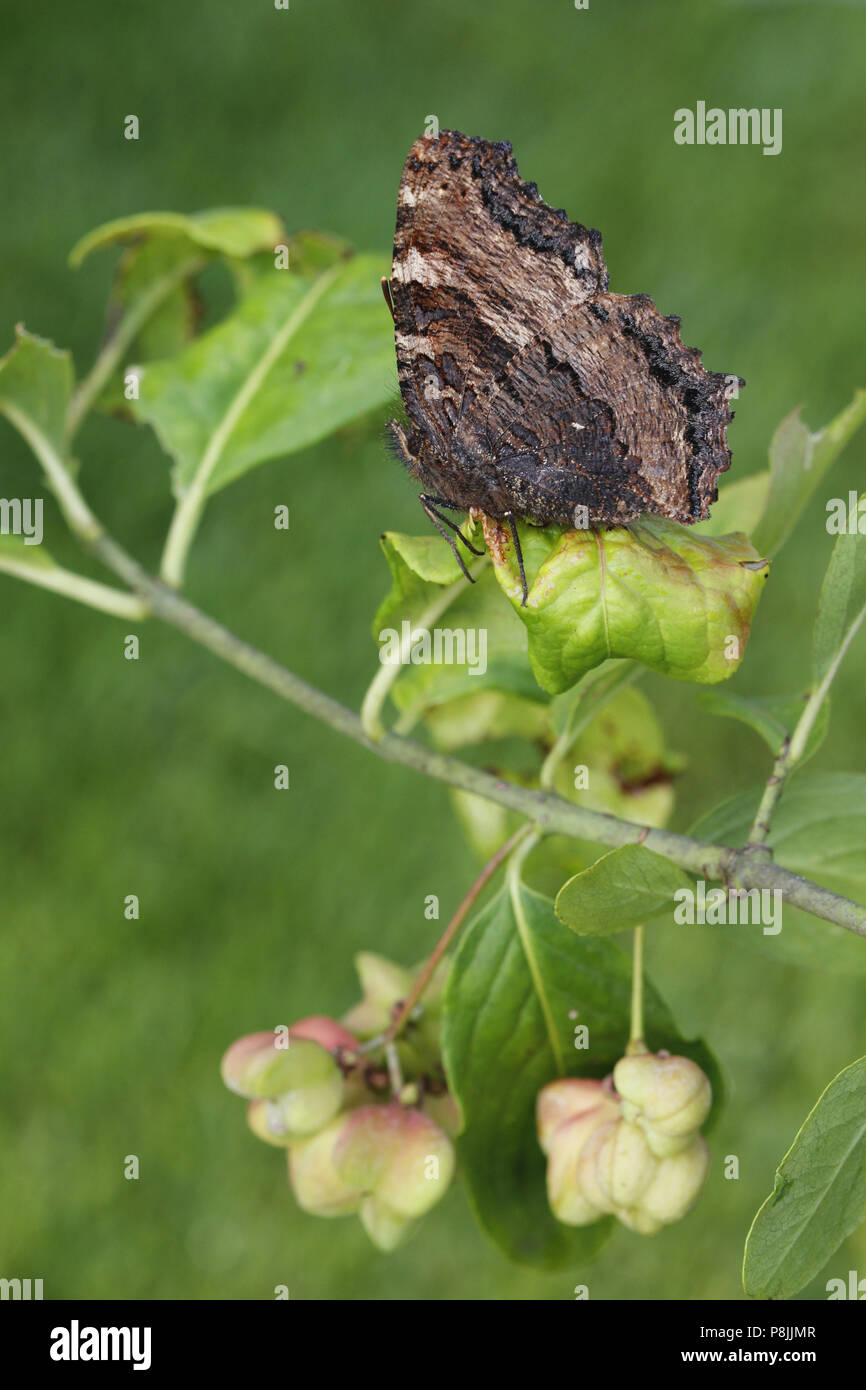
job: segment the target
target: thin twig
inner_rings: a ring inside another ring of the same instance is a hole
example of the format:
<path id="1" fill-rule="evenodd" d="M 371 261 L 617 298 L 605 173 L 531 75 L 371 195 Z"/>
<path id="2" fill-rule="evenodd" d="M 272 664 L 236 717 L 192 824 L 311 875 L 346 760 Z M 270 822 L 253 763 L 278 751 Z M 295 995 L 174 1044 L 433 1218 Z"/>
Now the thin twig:
<path id="1" fill-rule="evenodd" d="M 543 834 L 560 834 L 614 848 L 638 843 L 680 867 L 706 879 L 723 880 L 733 887 L 779 889 L 788 902 L 866 938 L 866 907 L 822 887 L 752 853 L 748 847 L 737 849 L 622 820 L 612 815 L 588 810 L 548 791 L 526 788 L 489 774 L 410 739 L 388 732 L 377 742 L 368 737 L 357 714 L 231 632 L 146 571 L 104 531 L 62 463 L 40 437 L 38 453 L 51 477 L 70 527 L 84 546 L 147 602 L 152 615 L 176 629 L 264 687 L 388 761 L 399 763 L 427 776 L 517 811 Z"/>
<path id="2" fill-rule="evenodd" d="M 644 1040 L 643 996 L 644 974 L 644 925 L 639 925 L 634 928 L 632 963 L 631 1021 L 630 1036 L 627 1050 L 629 1054 L 644 1052 L 646 1048 Z"/>

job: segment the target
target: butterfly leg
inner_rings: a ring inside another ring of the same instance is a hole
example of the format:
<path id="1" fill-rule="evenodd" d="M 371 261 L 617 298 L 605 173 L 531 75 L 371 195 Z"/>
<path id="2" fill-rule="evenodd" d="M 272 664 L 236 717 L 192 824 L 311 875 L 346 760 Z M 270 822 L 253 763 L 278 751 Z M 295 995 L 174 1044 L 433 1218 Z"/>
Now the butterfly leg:
<path id="1" fill-rule="evenodd" d="M 507 516 L 517 558 L 522 587 L 522 597 L 521 606 L 525 608 L 528 598 L 528 591 L 522 550 L 516 523 L 512 514 L 508 513 Z"/>
<path id="2" fill-rule="evenodd" d="M 426 512 L 428 508 L 433 510 L 440 521 L 457 535 L 467 549 L 473 554 L 480 557 L 484 555 L 486 551 L 475 548 L 458 526 L 447 517 L 443 515 L 440 509 L 444 507 L 453 507 L 458 510 L 463 510 L 442 498 L 428 494 L 422 494 L 419 499 Z"/>
<path id="3" fill-rule="evenodd" d="M 426 496 L 422 494 L 419 498 L 422 508 L 427 516 L 439 533 L 448 544 L 460 568 L 467 579 L 472 583 L 476 582 L 470 573 L 458 549 L 455 541 L 445 528 L 445 524 L 449 526 L 463 538 L 458 528 L 446 518 L 442 517 L 436 508 L 432 506 Z"/>

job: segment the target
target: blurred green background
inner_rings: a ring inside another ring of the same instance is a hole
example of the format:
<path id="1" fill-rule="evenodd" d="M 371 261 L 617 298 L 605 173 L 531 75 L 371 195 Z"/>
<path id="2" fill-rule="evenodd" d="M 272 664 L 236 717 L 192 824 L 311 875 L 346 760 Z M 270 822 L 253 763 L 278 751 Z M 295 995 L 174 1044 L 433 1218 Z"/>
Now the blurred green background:
<path id="1" fill-rule="evenodd" d="M 544 1276 L 507 1265 L 473 1228 L 458 1184 L 408 1245 L 389 1257 L 374 1252 L 356 1221 L 323 1222 L 299 1213 L 286 1188 L 281 1156 L 245 1132 L 242 1104 L 221 1087 L 217 1062 L 234 1037 L 315 1011 L 339 1013 L 356 997 L 352 953 L 366 947 L 412 963 L 432 944 L 423 899 L 435 891 L 448 915 L 475 873 L 441 788 L 378 761 L 293 711 L 162 627 L 141 628 L 142 660 L 122 660 L 124 624 L 0 577 L 3 723 L 0 812 L 2 1030 L 0 1275 L 43 1277 L 46 1297 L 270 1298 L 279 1283 L 300 1299 L 569 1299 L 578 1281 L 596 1298 L 737 1299 L 743 1236 L 800 1121 L 833 1074 L 864 1050 L 864 980 L 786 968 L 699 933 L 653 932 L 648 967 L 687 1031 L 705 1034 L 731 1076 L 731 1099 L 713 1151 L 740 1156 L 740 1181 L 714 1180 L 688 1221 L 651 1240 L 621 1232 L 591 1267 Z M 134 211 L 255 203 L 277 208 L 292 229 L 320 226 L 372 251 L 390 248 L 401 162 L 430 112 L 445 126 L 513 143 L 522 171 L 553 205 L 602 230 L 613 290 L 651 293 L 662 312 L 682 315 L 684 341 L 702 346 L 707 366 L 748 379 L 731 432 L 735 477 L 761 468 L 774 425 L 799 403 L 815 428 L 844 406 L 863 377 L 865 11 L 859 5 L 758 3 L 521 2 L 292 0 L 289 11 L 219 0 L 123 5 L 85 0 L 73 8 L 8 7 L 4 13 L 0 313 L 5 347 L 16 321 L 73 349 L 83 369 L 98 345 L 114 257 L 102 254 L 73 275 L 66 252 L 91 225 Z M 376 665 L 368 621 L 387 584 L 376 537 L 383 528 L 422 530 L 412 485 L 384 451 L 377 422 L 255 471 L 211 502 L 190 569 L 190 594 L 206 609 L 338 697 L 356 705 Z M 776 564 L 735 689 L 744 694 L 798 690 L 807 680 L 810 625 L 831 543 L 824 530 L 824 498 L 862 485 L 863 440 L 851 446 Z M 144 562 L 155 565 L 170 512 L 167 460 L 149 432 L 96 418 L 79 437 L 85 487 L 97 510 Z M 677 827 L 765 774 L 767 755 L 750 730 L 699 712 L 694 689 L 652 677 L 643 684 L 690 768 L 681 780 Z M 697 102 L 784 109 L 784 152 L 772 159 L 755 147 L 675 147 L 673 111 Z M 866 642 L 859 642 L 837 682 L 831 733 L 813 768 L 862 770 Z M 0 428 L 0 496 L 40 495 L 26 451 L 4 422 Z M 866 1264 L 864 1236 L 852 1238 L 804 1295 L 822 1298 L 826 1278 Z M 48 546 L 72 563 L 55 510 L 48 509 Z M 275 763 L 291 765 L 291 792 L 272 790 Z M 272 528 L 276 502 L 292 506 L 290 534 Z M 124 920 L 123 897 L 140 894 L 141 921 Z M 124 1155 L 140 1156 L 141 1180 L 123 1180 Z M 121 138 L 127 113 L 140 115 L 140 141 Z"/>

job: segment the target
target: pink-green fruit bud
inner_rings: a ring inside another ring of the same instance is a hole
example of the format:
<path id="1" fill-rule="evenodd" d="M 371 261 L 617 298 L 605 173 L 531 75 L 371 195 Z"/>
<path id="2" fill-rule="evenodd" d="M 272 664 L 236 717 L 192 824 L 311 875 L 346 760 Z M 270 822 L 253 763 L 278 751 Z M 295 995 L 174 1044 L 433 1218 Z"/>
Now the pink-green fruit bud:
<path id="1" fill-rule="evenodd" d="M 411 989 L 413 982 L 413 976 L 410 970 L 374 953 L 361 952 L 356 956 L 355 961 L 364 997 L 374 1003 L 389 1006 L 405 997 Z"/>
<path id="2" fill-rule="evenodd" d="M 616 1214 L 621 1223 L 638 1234 L 647 1235 L 657 1234 L 663 1227 L 664 1223 L 647 1216 L 639 1207 L 631 1209 L 619 1209 Z"/>
<path id="3" fill-rule="evenodd" d="M 594 1127 L 583 1148 L 577 1165 L 576 1178 L 577 1185 L 585 1200 L 600 1212 L 609 1213 L 613 1210 L 613 1203 L 606 1184 L 602 1183 L 599 1165 L 603 1153 L 614 1136 L 620 1118 L 615 1112 L 612 1117 Z"/>
<path id="4" fill-rule="evenodd" d="M 318 1131 L 343 1108 L 344 1086 L 343 1077 L 335 1065 L 332 1074 L 324 1080 L 314 1085 L 297 1087 L 274 1099 L 267 1101 L 269 1127 L 274 1134 L 282 1134 L 288 1143 Z"/>
<path id="5" fill-rule="evenodd" d="M 578 1115 L 596 1107 L 609 1098 L 603 1090 L 601 1081 L 585 1079 L 572 1078 L 558 1080 L 547 1084 L 538 1094 L 536 1112 L 539 1143 L 544 1153 L 550 1153 L 553 1137 L 560 1126 Z"/>
<path id="6" fill-rule="evenodd" d="M 450 1141 L 434 1122 L 418 1110 L 408 1110 L 393 1104 L 362 1107 L 347 1115 L 334 1148 L 333 1162 L 342 1180 L 367 1195 L 374 1195 L 397 1215 L 410 1218 L 422 1216 L 444 1195 L 454 1170 L 454 1152 Z"/>
<path id="7" fill-rule="evenodd" d="M 697 1133 L 708 1115 L 712 1099 L 710 1083 L 700 1067 L 689 1059 L 681 1056 L 667 1056 L 645 1053 L 622 1057 L 614 1069 L 614 1084 L 623 1101 L 623 1114 L 627 1119 L 641 1121 L 647 1126 L 651 1126 L 657 1137 L 677 1138 Z"/>
<path id="8" fill-rule="evenodd" d="M 308 1016 L 289 1026 L 289 1035 L 291 1039 L 302 1038 L 314 1041 L 332 1053 L 338 1049 L 353 1050 L 358 1047 L 358 1038 L 328 1016 Z"/>
<path id="9" fill-rule="evenodd" d="M 276 1033 L 263 1031 L 242 1037 L 234 1042 L 224 1054 L 221 1063 L 221 1076 L 227 1088 L 237 1094 L 248 1097 L 260 1093 L 249 1088 L 255 1087 L 258 1076 L 266 1071 L 273 1058 L 278 1037 Z"/>
<path id="10" fill-rule="evenodd" d="M 667 1224 L 680 1220 L 696 1201 L 706 1178 L 709 1164 L 709 1150 L 702 1136 L 697 1136 L 688 1147 L 676 1155 L 659 1160 L 655 1175 L 640 1197 L 637 1209 L 649 1220 Z"/>
<path id="11" fill-rule="evenodd" d="M 352 1214 L 360 1209 L 361 1195 L 356 1188 L 344 1182 L 333 1164 L 333 1148 L 346 1119 L 339 1115 L 315 1135 L 295 1145 L 289 1153 L 289 1180 L 297 1202 L 302 1209 L 313 1214 L 328 1217 Z"/>
<path id="12" fill-rule="evenodd" d="M 376 1247 L 386 1253 L 395 1249 L 415 1226 L 415 1222 L 398 1214 L 373 1195 L 363 1199 L 360 1210 L 360 1220 L 370 1239 Z"/>
<path id="13" fill-rule="evenodd" d="M 241 1038 L 230 1047 L 222 1059 L 221 1070 L 223 1079 L 229 1090 L 251 1099 L 273 1099 L 293 1090 L 314 1087 L 330 1082 L 339 1071 L 331 1054 L 317 1043 L 301 1038 L 284 1045 L 285 1035 L 263 1032 Z"/>
<path id="14" fill-rule="evenodd" d="M 690 1129 L 685 1135 L 669 1136 L 651 1124 L 644 1118 L 639 1116 L 637 1122 L 642 1127 L 652 1152 L 660 1159 L 675 1155 L 687 1148 L 694 1140 L 696 1132 Z"/>
<path id="15" fill-rule="evenodd" d="M 622 1118 L 606 1133 L 604 1141 L 600 1143 L 596 1160 L 596 1178 L 614 1208 L 629 1208 L 635 1205 L 646 1187 L 654 1178 L 659 1161 L 652 1153 L 643 1132 L 638 1126 Z"/>
<path id="16" fill-rule="evenodd" d="M 549 1204 L 556 1217 L 565 1224 L 578 1226 L 589 1224 L 599 1218 L 608 1208 L 604 1195 L 599 1192 L 587 1192 L 579 1177 L 584 1153 L 599 1131 L 605 1131 L 616 1122 L 617 1104 L 605 1095 L 597 1105 L 573 1116 L 559 1125 L 550 1142 L 547 1170 L 547 1191 Z"/>
<path id="17" fill-rule="evenodd" d="M 365 1037 L 372 1036 L 384 1030 L 391 1023 L 393 1006 L 406 997 L 412 988 L 413 976 L 409 970 L 373 953 L 361 952 L 354 958 L 364 998 L 343 1017 L 344 1025 L 359 1035 Z"/>
<path id="18" fill-rule="evenodd" d="M 272 1112 L 272 1103 L 264 1100 L 253 1100 L 248 1103 L 246 1118 L 249 1128 L 256 1137 L 273 1146 L 287 1148 L 296 1136 L 287 1135 L 284 1130 L 279 1127 L 279 1120 L 275 1121 Z"/>

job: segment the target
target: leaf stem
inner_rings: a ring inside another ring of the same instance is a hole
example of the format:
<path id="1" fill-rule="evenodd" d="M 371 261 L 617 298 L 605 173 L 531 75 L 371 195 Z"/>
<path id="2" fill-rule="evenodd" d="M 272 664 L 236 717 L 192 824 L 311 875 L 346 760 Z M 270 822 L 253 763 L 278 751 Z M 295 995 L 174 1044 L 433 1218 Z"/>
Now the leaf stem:
<path id="1" fill-rule="evenodd" d="M 70 529 L 86 546 L 102 532 L 102 527 L 90 509 L 74 481 L 65 461 L 45 434 L 40 430 L 31 417 L 21 412 L 8 399 L 4 404 L 4 413 L 26 441 L 41 464 Z"/>
<path id="2" fill-rule="evenodd" d="M 95 359 L 89 372 L 79 384 L 70 401 L 66 419 L 67 438 L 71 443 L 85 416 L 101 393 L 106 383 L 148 318 L 183 280 L 196 273 L 206 264 L 205 258 L 197 256 L 187 259 L 170 272 L 154 282 L 121 319 Z"/>
<path id="3" fill-rule="evenodd" d="M 465 590 L 467 581 L 462 577 L 443 589 L 411 625 L 410 629 L 402 639 L 398 661 L 382 664 L 367 689 L 360 710 L 361 723 L 367 737 L 377 742 L 385 732 L 381 717 L 381 712 L 390 690 L 405 665 L 409 663 L 412 644 L 419 630 L 427 629 L 444 613 L 455 599 Z M 469 570 L 473 580 L 489 561 L 485 557 Z"/>
<path id="4" fill-rule="evenodd" d="M 509 865 L 507 877 L 508 889 L 521 943 L 533 984 L 544 1019 L 549 1041 L 559 1076 L 565 1076 L 565 1065 L 560 1036 L 552 1012 L 534 950 L 531 932 L 521 897 L 521 870 L 524 860 L 541 838 L 538 832 L 533 832 L 525 839 Z"/>
<path id="5" fill-rule="evenodd" d="M 19 563 L 0 551 L 0 572 L 4 573 L 86 605 L 110 615 L 127 618 L 134 621 L 146 618 L 149 612 L 146 604 L 135 595 L 126 593 L 54 565 L 39 566 L 27 563 Z"/>
<path id="6" fill-rule="evenodd" d="M 809 696 L 792 734 L 783 741 L 763 793 L 747 842 L 747 847 L 763 851 L 768 857 L 771 852 L 767 845 L 772 817 L 788 779 L 804 755 L 810 733 L 818 717 L 833 680 L 849 647 L 866 616 L 865 606 L 849 627 L 825 675 Z"/>
<path id="7" fill-rule="evenodd" d="M 638 925 L 634 930 L 632 964 L 631 1020 L 630 1035 L 627 1051 L 629 1055 L 646 1051 L 644 1037 L 643 996 L 644 970 L 644 925 Z"/>
<path id="8" fill-rule="evenodd" d="M 387 1039 L 384 1044 L 387 1067 L 392 1095 L 394 1099 L 398 1098 L 403 1089 L 403 1078 L 397 1049 L 392 1039 Z"/>

